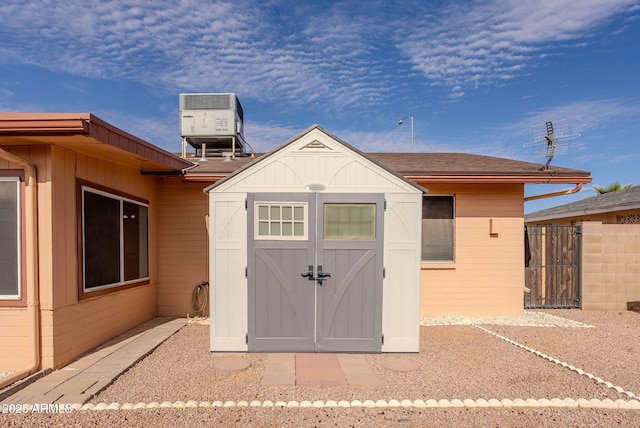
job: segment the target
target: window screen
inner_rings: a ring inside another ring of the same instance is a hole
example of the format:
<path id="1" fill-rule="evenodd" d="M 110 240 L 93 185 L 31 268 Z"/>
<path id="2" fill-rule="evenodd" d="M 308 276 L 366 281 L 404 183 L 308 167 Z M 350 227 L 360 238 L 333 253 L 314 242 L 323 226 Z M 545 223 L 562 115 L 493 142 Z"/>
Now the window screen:
<path id="1" fill-rule="evenodd" d="M 148 232 L 148 207 L 144 205 L 104 192 L 100 192 L 87 188 L 83 188 L 83 253 L 84 289 L 89 291 L 123 284 L 128 281 L 143 279 L 149 277 Z"/>
<path id="2" fill-rule="evenodd" d="M 454 261 L 454 196 L 429 196 L 423 197 L 422 221 L 422 261 Z"/>
<path id="3" fill-rule="evenodd" d="M 20 283 L 20 203 L 19 193 L 20 189 L 20 181 L 16 178 L 0 178 L 0 299 L 9 299 L 16 300 L 21 298 L 20 293 L 21 290 Z"/>

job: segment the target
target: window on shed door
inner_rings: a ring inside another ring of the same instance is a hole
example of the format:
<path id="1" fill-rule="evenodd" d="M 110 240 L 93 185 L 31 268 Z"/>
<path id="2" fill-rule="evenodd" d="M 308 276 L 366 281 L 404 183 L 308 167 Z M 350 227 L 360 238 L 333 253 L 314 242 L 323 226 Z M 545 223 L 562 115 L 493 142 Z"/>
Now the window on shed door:
<path id="1" fill-rule="evenodd" d="M 21 251 L 20 238 L 20 232 L 21 228 L 20 219 L 21 214 L 20 209 L 20 180 L 16 177 L 0 177 L 0 300 L 21 300 L 21 264 L 20 255 Z"/>
<path id="2" fill-rule="evenodd" d="M 255 202 L 255 225 L 254 238 L 260 240 L 307 240 L 307 210 L 308 208 L 306 203 L 297 203 Z"/>
<path id="3" fill-rule="evenodd" d="M 376 204 L 349 204 L 331 203 L 324 205 L 324 238 L 334 240 L 375 240 L 376 222 Z"/>
<path id="4" fill-rule="evenodd" d="M 111 193 L 82 186 L 83 292 L 89 292 L 124 285 L 149 278 L 148 231 L 148 205 Z"/>
<path id="5" fill-rule="evenodd" d="M 449 262 L 454 261 L 454 226 L 455 222 L 454 209 L 454 196 L 441 196 L 427 195 L 423 197 L 422 216 L 422 261 L 435 262 Z"/>

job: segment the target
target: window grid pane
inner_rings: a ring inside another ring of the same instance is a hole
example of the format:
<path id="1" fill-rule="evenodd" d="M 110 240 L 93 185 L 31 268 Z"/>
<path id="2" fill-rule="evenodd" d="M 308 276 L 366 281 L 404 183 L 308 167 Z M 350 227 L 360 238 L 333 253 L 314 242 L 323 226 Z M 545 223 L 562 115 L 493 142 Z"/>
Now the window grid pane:
<path id="1" fill-rule="evenodd" d="M 255 239 L 306 239 L 306 225 L 305 212 L 306 204 L 256 203 L 257 213 Z"/>

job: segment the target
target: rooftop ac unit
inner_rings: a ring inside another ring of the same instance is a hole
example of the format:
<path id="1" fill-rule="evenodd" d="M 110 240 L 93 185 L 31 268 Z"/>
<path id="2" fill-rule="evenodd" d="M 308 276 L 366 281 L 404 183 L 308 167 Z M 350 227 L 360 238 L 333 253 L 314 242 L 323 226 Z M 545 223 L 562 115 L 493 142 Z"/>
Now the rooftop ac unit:
<path id="1" fill-rule="evenodd" d="M 243 124 L 243 110 L 235 93 L 195 93 L 193 94 L 180 94 L 180 132 L 182 137 L 186 139 L 189 144 L 200 149 L 205 143 L 208 151 L 213 150 L 221 152 L 236 149 L 242 150 L 244 145 Z"/>

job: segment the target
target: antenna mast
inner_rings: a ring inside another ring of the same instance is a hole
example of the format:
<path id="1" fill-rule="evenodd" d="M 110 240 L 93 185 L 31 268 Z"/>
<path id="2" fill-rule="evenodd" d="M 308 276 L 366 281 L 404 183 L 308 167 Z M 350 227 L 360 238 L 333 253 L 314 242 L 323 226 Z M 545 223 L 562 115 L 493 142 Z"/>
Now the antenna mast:
<path id="1" fill-rule="evenodd" d="M 545 122 L 545 126 L 546 134 L 541 136 L 535 136 L 533 141 L 524 145 L 525 146 L 532 146 L 535 156 L 545 156 L 547 159 L 546 163 L 539 169 L 544 170 L 548 170 L 551 162 L 554 156 L 568 153 L 568 140 L 579 138 L 581 134 L 571 134 L 567 132 L 566 120 L 563 120 L 561 125 L 554 128 L 553 122 L 549 121 Z"/>

